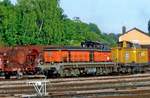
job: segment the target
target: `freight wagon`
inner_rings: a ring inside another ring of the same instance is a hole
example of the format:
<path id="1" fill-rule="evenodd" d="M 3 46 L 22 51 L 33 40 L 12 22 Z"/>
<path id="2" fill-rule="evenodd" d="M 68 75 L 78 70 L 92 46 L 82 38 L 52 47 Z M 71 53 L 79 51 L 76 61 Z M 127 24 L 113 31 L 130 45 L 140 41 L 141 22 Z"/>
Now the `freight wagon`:
<path id="1" fill-rule="evenodd" d="M 18 72 L 23 74 L 24 75 L 32 75 L 36 73 L 36 69 L 38 62 L 41 58 L 39 56 L 41 55 L 39 55 L 42 49 L 42 47 L 40 46 L 19 46 L 17 47 L 6 47 L 0 48 L 0 76 L 5 76 L 6 78 L 10 78 L 10 76 L 16 76 Z"/>

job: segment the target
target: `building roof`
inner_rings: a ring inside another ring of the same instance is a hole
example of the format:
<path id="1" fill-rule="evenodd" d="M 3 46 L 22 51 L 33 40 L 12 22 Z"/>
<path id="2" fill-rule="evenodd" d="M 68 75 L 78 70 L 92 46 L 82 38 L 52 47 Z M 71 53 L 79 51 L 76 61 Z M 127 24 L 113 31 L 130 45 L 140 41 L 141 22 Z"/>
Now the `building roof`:
<path id="1" fill-rule="evenodd" d="M 145 34 L 145 35 L 150 37 L 150 35 L 147 33 L 135 27 L 133 29 L 129 30 L 125 33 L 120 35 L 121 36 L 125 34 L 130 32 L 131 31 L 136 30 L 144 34 Z"/>
<path id="2" fill-rule="evenodd" d="M 132 30 L 127 31 L 124 33 L 120 35 L 119 40 L 120 41 L 125 40 L 131 42 L 133 42 L 131 41 L 135 39 L 136 41 L 138 38 L 139 42 L 137 42 L 141 45 L 147 45 L 144 47 L 149 47 L 150 43 L 150 35 L 147 33 L 135 27 L 136 28 L 130 29 Z M 144 36 L 141 37 L 134 37 L 134 33 L 133 35 L 134 32 L 131 31 L 135 31 L 138 32 Z M 142 37 L 144 37 L 145 34 L 145 38 Z M 127 35 L 126 36 L 126 34 L 127 34 Z"/>

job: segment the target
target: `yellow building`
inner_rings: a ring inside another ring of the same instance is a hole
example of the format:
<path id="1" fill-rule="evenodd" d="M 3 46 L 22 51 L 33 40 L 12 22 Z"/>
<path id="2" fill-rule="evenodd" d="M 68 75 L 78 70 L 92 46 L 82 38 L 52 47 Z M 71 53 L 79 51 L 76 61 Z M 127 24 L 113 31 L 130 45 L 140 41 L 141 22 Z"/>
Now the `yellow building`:
<path id="1" fill-rule="evenodd" d="M 123 33 L 124 32 L 119 38 L 119 42 L 124 41 L 126 41 L 135 43 L 145 46 L 150 45 L 150 35 L 149 37 L 148 33 L 146 33 L 139 29 L 135 28 L 132 29 L 126 32 L 124 27 Z"/>

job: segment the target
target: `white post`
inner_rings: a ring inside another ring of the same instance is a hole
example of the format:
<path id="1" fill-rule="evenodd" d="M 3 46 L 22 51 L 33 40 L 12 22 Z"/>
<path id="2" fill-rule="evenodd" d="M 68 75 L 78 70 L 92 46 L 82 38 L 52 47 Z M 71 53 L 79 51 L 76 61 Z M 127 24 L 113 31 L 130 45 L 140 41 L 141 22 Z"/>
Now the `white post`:
<path id="1" fill-rule="evenodd" d="M 49 82 L 49 81 L 45 79 L 45 80 L 29 81 L 27 81 L 28 84 L 33 86 L 37 94 L 35 95 L 40 96 L 46 96 L 47 94 L 46 87 L 46 83 Z"/>

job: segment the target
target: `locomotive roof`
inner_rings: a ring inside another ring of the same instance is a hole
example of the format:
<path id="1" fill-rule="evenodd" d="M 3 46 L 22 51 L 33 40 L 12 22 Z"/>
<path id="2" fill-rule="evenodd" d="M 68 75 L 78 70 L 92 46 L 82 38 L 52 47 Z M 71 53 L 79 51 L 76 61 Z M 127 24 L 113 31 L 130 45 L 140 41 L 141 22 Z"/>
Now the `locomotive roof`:
<path id="1" fill-rule="evenodd" d="M 83 51 L 88 50 L 103 51 L 108 51 L 110 50 L 105 50 L 98 48 L 89 48 L 79 47 L 65 46 L 63 47 L 46 47 L 45 46 L 44 51 L 57 50 L 85 50 Z"/>

